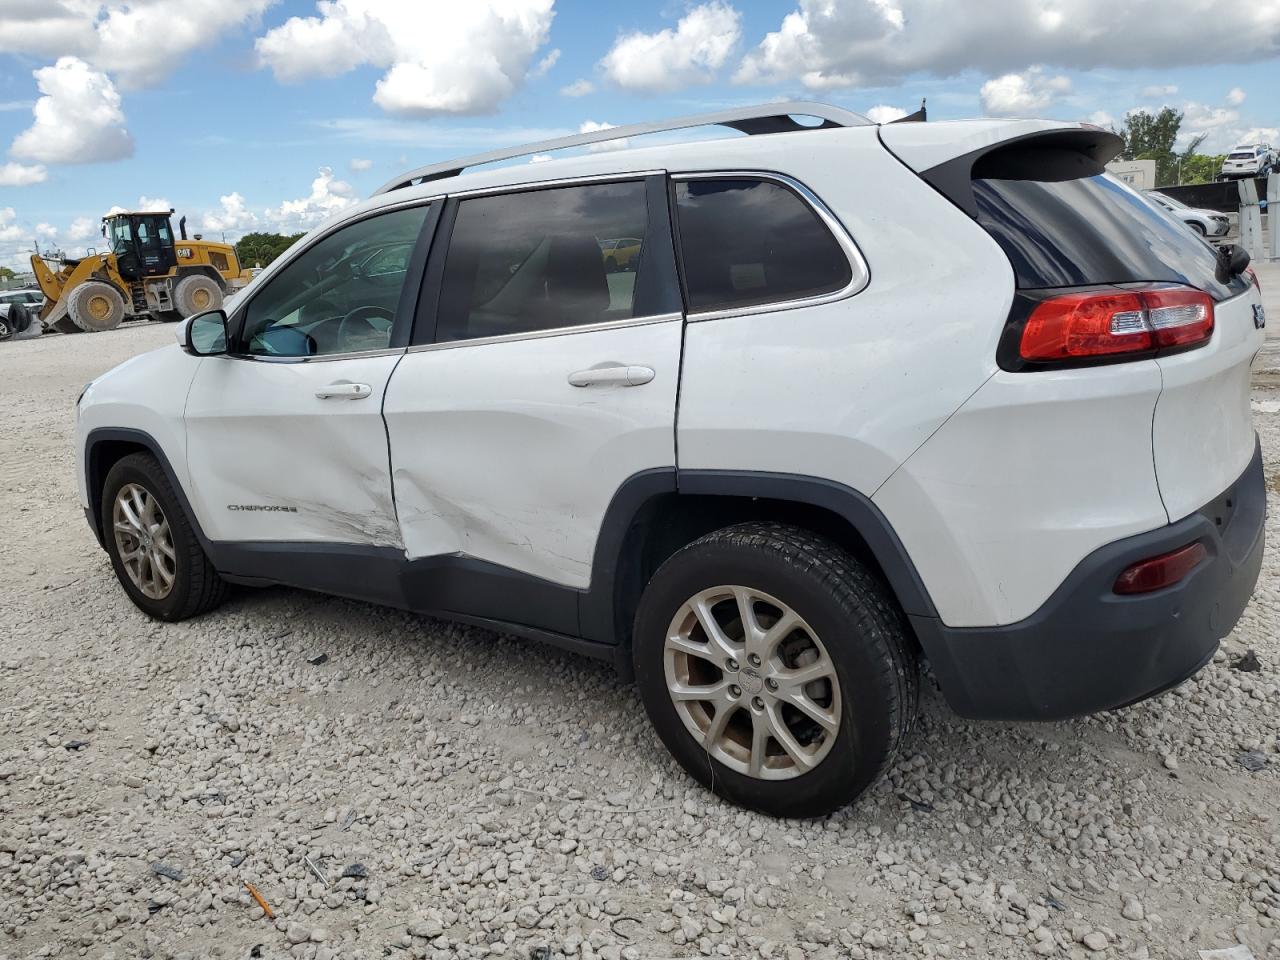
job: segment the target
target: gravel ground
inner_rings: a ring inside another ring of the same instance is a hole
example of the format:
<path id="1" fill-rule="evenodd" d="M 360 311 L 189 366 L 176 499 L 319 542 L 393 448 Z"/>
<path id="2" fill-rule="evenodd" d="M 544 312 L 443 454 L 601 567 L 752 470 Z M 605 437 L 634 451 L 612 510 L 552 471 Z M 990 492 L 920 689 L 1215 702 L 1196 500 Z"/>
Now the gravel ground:
<path id="1" fill-rule="evenodd" d="M 690 783 L 654 737 L 634 691 L 602 665 L 475 629 L 285 589 L 239 592 L 215 614 L 175 626 L 150 622 L 126 601 L 86 526 L 74 493 L 70 408 L 83 383 L 124 358 L 171 339 L 172 327 L 150 324 L 103 334 L 0 344 L 3 605 L 0 635 L 0 958 L 37 957 L 602 957 L 1116 957 L 1197 958 L 1197 951 L 1243 943 L 1258 957 L 1280 957 L 1280 540 L 1271 520 L 1266 563 L 1254 602 L 1211 666 L 1170 695 L 1119 713 L 1051 725 L 972 723 L 952 717 L 937 692 L 926 691 L 920 722 L 892 773 L 855 806 L 821 822 L 778 822 L 722 804 Z M 1255 396 L 1275 518 L 1280 510 L 1280 340 L 1261 360 Z M 251 882 L 274 911 L 274 923 L 249 895 Z"/>

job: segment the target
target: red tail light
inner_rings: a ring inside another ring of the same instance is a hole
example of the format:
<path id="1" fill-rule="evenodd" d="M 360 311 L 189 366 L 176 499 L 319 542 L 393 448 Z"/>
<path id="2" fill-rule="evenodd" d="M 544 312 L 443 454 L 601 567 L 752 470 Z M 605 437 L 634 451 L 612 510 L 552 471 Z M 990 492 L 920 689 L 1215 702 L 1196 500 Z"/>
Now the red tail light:
<path id="1" fill-rule="evenodd" d="M 1203 544 L 1198 541 L 1173 551 L 1135 563 L 1120 574 L 1113 587 L 1115 593 L 1125 595 L 1152 592 L 1178 583 L 1192 571 L 1208 554 Z"/>
<path id="2" fill-rule="evenodd" d="M 1255 269 L 1251 266 L 1248 266 L 1244 272 L 1248 274 L 1251 281 L 1260 293 L 1261 291 L 1261 287 L 1260 280 Z"/>
<path id="3" fill-rule="evenodd" d="M 1172 347 L 1186 347 L 1208 341 L 1214 328 L 1214 305 L 1211 296 L 1190 287 L 1163 285 L 1140 288 L 1098 288 L 1071 292 L 1042 300 L 1034 309 L 1023 326 L 1019 352 L 1023 360 L 1041 362 L 1063 361 L 1150 352 Z"/>

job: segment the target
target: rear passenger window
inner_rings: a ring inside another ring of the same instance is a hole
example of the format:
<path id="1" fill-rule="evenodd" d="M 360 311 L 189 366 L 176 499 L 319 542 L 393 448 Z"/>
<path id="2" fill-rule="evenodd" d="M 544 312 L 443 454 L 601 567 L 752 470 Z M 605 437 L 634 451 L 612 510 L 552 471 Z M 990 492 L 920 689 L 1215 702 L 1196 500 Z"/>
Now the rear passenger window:
<path id="1" fill-rule="evenodd" d="M 634 181 L 563 187 L 461 200 L 448 250 L 438 310 L 436 339 L 443 342 L 516 334 L 629 319 L 637 315 L 637 286 L 645 276 L 643 252 L 648 222 L 644 181 Z"/>
<path id="2" fill-rule="evenodd" d="M 782 184 L 766 180 L 725 178 L 676 181 L 675 189 L 684 273 L 690 313 L 802 299 L 840 291 L 852 281 L 852 268 L 842 248 L 809 203 Z"/>

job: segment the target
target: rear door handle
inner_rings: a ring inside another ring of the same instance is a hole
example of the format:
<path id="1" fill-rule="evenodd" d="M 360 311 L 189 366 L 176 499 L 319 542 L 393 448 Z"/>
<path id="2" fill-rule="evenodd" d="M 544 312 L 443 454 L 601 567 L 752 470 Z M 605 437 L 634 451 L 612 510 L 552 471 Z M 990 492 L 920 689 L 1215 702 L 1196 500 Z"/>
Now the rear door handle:
<path id="1" fill-rule="evenodd" d="M 369 397 L 373 391 L 369 384 L 346 382 L 335 382 L 320 388 L 316 391 L 315 396 L 320 399 L 331 399 L 335 398 L 350 399 L 357 399 Z"/>
<path id="2" fill-rule="evenodd" d="M 575 387 L 584 387 L 605 384 L 615 384 L 623 386 L 637 386 L 649 383 L 655 376 L 655 372 L 651 367 L 640 365 L 608 364 L 571 373 L 568 377 L 568 382 Z"/>

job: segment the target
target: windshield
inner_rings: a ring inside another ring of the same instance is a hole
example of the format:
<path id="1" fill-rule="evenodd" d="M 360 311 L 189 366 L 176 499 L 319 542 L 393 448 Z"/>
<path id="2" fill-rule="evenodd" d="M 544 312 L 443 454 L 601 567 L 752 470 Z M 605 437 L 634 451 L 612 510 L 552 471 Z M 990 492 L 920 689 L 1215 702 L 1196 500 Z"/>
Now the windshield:
<path id="1" fill-rule="evenodd" d="M 1162 193 L 1152 193 L 1151 195 L 1159 201 L 1167 206 L 1179 209 L 1190 209 L 1186 205 L 1174 198 L 1168 196 Z"/>
<path id="2" fill-rule="evenodd" d="M 114 253 L 132 246 L 132 237 L 128 218 L 116 218 L 108 222 L 108 239 Z"/>

